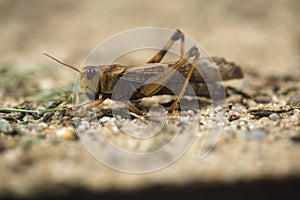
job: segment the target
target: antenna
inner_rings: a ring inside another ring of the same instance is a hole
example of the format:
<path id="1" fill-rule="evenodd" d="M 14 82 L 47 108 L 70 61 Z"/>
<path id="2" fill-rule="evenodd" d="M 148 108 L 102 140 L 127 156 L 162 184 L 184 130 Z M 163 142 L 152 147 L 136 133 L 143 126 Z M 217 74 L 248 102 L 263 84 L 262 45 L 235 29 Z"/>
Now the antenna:
<path id="1" fill-rule="evenodd" d="M 44 55 L 54 60 L 59 63 L 72 69 L 80 73 L 79 69 L 69 64 L 67 64 L 61 61 L 46 53 L 44 53 Z"/>

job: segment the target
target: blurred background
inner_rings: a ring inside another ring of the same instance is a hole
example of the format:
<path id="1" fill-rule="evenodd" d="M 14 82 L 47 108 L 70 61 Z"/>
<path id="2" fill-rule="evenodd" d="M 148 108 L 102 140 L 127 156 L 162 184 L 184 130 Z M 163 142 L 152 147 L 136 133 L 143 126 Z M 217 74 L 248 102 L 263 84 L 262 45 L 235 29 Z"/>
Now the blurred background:
<path id="1" fill-rule="evenodd" d="M 90 0 L 86 1 L 72 0 L 49 1 L 29 0 L 28 1 L 16 0 L 7 1 L 3 0 L 0 3 L 0 21 L 1 25 L 0 50 L 0 64 L 13 63 L 21 69 L 35 67 L 42 63 L 54 63 L 41 54 L 47 52 L 76 65 L 80 65 L 90 50 L 110 36 L 129 29 L 140 27 L 160 27 L 174 29 L 178 28 L 184 31 L 186 35 L 190 36 L 203 45 L 210 55 L 223 56 L 251 70 L 256 70 L 264 74 L 299 74 L 300 37 L 299 18 L 299 11 L 300 3 L 296 0 L 266 0 L 262 1 L 258 0 L 247 2 L 235 0 L 213 1 L 196 0 L 178 1 L 171 0 L 161 1 L 146 1 L 142 3 L 138 0 L 130 0 L 124 1 L 120 0 L 102 1 Z M 69 71 L 61 69 L 57 69 L 68 77 Z"/>
<path id="2" fill-rule="evenodd" d="M 258 0 L 246 1 L 234 0 L 212 1 L 198 0 L 166 0 L 162 1 L 118 0 L 101 1 L 97 0 L 0 0 L 0 106 L 12 107 L 24 101 L 23 96 L 39 94 L 43 89 L 70 87 L 76 73 L 62 67 L 42 54 L 45 52 L 76 66 L 80 66 L 90 51 L 101 42 L 113 35 L 129 29 L 144 27 L 159 27 L 173 29 L 179 29 L 202 45 L 211 56 L 221 56 L 240 65 L 247 74 L 254 72 L 261 77 L 280 76 L 292 76 L 297 80 L 300 74 L 300 25 L 299 0 Z M 0 199 L 2 191 L 25 195 L 29 190 L 33 193 L 46 188 L 50 195 L 54 190 L 59 194 L 64 194 L 64 186 L 69 184 L 71 188 L 68 192 L 75 195 L 84 193 L 79 186 L 89 186 L 88 192 L 119 188 L 124 189 L 140 188 L 152 183 L 157 184 L 154 190 L 148 190 L 148 195 L 163 191 L 166 197 L 171 190 L 178 192 L 172 194 L 178 198 L 187 198 L 179 195 L 180 189 L 167 189 L 160 186 L 162 181 L 186 185 L 186 194 L 199 189 L 188 181 L 196 177 L 204 195 L 216 194 L 215 189 L 226 194 L 228 188 L 236 192 L 235 186 L 241 186 L 239 191 L 242 195 L 245 188 L 250 194 L 253 188 L 260 192 L 264 182 L 245 185 L 238 183 L 224 187 L 217 184 L 220 180 L 228 183 L 240 177 L 251 180 L 261 176 L 278 177 L 288 175 L 294 170 L 299 175 L 299 153 L 291 151 L 300 147 L 296 144 L 291 148 L 286 140 L 273 140 L 265 143 L 271 151 L 270 162 L 264 161 L 256 145 L 245 158 L 239 156 L 248 149 L 248 141 L 244 141 L 244 146 L 238 146 L 234 137 L 228 146 L 221 147 L 220 154 L 210 157 L 203 162 L 198 161 L 194 154 L 166 169 L 155 174 L 135 175 L 119 173 L 100 164 L 89 155 L 79 142 L 47 142 L 34 143 L 32 150 L 22 152 L 17 147 L 0 154 L 0 186 Z M 9 67 L 11 71 L 26 72 L 13 78 L 3 75 Z M 271 181 L 277 187 L 271 187 L 270 193 L 276 195 L 273 191 L 280 191 L 281 185 Z M 215 186 L 208 188 L 204 180 L 212 181 Z M 21 141 L 18 137 L 7 138 L 9 142 Z M 8 98 L 10 93 L 17 93 L 17 98 Z M 29 91 L 33 86 L 39 89 Z M 232 151 L 231 146 L 236 147 L 236 151 Z M 284 183 L 289 187 L 289 179 Z M 143 191 L 136 193 L 142 197 Z M 286 131 L 293 132 L 293 127 Z M 276 141 L 276 146 L 271 142 Z M 290 153 L 290 157 L 285 156 Z M 198 175 L 193 174 L 197 171 Z"/>

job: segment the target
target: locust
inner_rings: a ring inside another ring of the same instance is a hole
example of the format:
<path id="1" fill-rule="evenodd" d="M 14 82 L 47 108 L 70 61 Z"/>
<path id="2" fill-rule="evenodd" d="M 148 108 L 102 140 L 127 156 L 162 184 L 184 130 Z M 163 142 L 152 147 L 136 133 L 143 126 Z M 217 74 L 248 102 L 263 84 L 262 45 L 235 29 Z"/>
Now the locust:
<path id="1" fill-rule="evenodd" d="M 44 52 L 45 55 L 63 65 L 72 69 L 80 74 L 79 82 L 80 88 L 80 93 L 87 97 L 91 101 L 86 107 L 87 111 L 102 104 L 104 100 L 111 99 L 117 84 L 121 80 L 123 86 L 122 92 L 126 93 L 126 88 L 135 88 L 135 85 L 141 84 L 133 92 L 129 99 L 118 98 L 127 104 L 130 111 L 138 115 L 142 115 L 145 113 L 135 106 L 133 102 L 142 98 L 165 94 L 174 95 L 174 92 L 169 90 L 166 86 L 166 84 L 173 86 L 177 89 L 175 101 L 171 105 L 168 110 L 169 114 L 175 111 L 183 96 L 190 94 L 186 90 L 188 85 L 193 89 L 193 93 L 198 97 L 202 97 L 211 98 L 212 94 L 218 97 L 218 93 L 222 93 L 225 89 L 221 82 L 227 80 L 243 78 L 243 71 L 239 66 L 232 62 L 228 62 L 224 58 L 220 57 L 200 58 L 200 52 L 196 46 L 192 46 L 185 53 L 185 37 L 183 32 L 177 28 L 166 43 L 147 63 L 139 65 L 129 65 L 125 66 L 121 64 L 114 64 L 94 66 L 86 66 L 80 69 L 70 64 L 65 63 Z M 176 41 L 180 41 L 180 57 L 177 61 L 161 62 L 164 57 Z M 175 75 L 179 73 L 186 79 L 179 82 Z M 205 62 L 209 60 L 214 63 L 215 68 Z"/>

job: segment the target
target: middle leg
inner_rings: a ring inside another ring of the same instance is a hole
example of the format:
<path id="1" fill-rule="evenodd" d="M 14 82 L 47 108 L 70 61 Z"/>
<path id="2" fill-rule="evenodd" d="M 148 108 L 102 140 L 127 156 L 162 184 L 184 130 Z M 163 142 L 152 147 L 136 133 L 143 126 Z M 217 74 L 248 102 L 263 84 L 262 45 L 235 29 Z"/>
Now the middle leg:
<path id="1" fill-rule="evenodd" d="M 183 96 L 190 80 L 193 73 L 195 69 L 195 66 L 198 62 L 200 57 L 200 53 L 198 49 L 196 47 L 192 47 L 188 52 L 188 53 L 190 57 L 194 57 L 194 59 L 192 63 L 192 65 L 188 73 L 186 78 L 181 90 L 178 96 L 175 100 L 171 106 L 169 110 L 169 113 L 173 113 L 177 106 L 179 102 Z"/>

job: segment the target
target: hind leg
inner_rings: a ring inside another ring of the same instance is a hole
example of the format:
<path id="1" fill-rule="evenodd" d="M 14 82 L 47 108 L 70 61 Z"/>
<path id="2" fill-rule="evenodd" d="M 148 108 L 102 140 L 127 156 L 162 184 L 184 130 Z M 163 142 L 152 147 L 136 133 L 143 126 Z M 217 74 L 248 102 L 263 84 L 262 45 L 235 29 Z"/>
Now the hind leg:
<path id="1" fill-rule="evenodd" d="M 171 37 L 161 50 L 146 63 L 157 63 L 161 62 L 161 61 L 166 54 L 169 49 L 171 48 L 175 41 L 180 40 L 181 40 L 181 44 L 180 48 L 181 52 L 181 57 L 183 56 L 184 52 L 184 36 L 183 32 L 181 32 L 178 28 L 173 34 Z"/>

